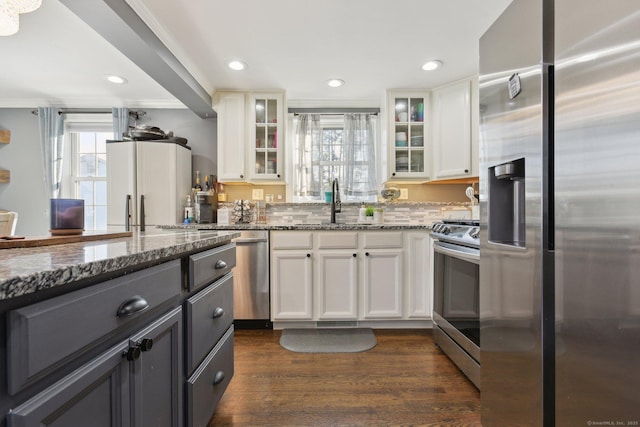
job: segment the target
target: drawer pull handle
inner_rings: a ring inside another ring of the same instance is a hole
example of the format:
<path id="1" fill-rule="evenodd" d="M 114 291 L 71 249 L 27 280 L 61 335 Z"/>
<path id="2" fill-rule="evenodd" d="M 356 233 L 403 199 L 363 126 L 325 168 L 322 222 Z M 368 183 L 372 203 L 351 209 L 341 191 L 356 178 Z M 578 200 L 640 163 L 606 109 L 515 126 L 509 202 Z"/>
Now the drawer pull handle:
<path id="1" fill-rule="evenodd" d="M 220 384 L 224 379 L 225 377 L 225 375 L 223 371 L 217 371 L 214 377 L 213 384 L 214 385 Z"/>
<path id="2" fill-rule="evenodd" d="M 147 338 L 145 338 L 137 342 L 137 346 L 139 347 L 142 352 L 150 351 L 153 345 L 153 339 Z"/>
<path id="3" fill-rule="evenodd" d="M 117 311 L 117 317 L 129 316 L 142 311 L 148 308 L 149 306 L 148 302 L 144 298 L 140 296 L 134 296 L 120 305 Z"/>
<path id="4" fill-rule="evenodd" d="M 125 360 L 131 361 L 135 361 L 135 360 L 139 359 L 141 351 L 139 347 L 138 346 L 129 347 L 129 348 L 123 352 L 123 357 L 127 359 Z"/>
<path id="5" fill-rule="evenodd" d="M 217 269 L 222 269 L 227 268 L 227 264 L 226 262 L 222 260 L 218 260 L 215 264 L 214 268 Z"/>
<path id="6" fill-rule="evenodd" d="M 215 319 L 220 317 L 224 315 L 224 311 L 222 307 L 218 307 L 214 310 L 212 318 Z"/>

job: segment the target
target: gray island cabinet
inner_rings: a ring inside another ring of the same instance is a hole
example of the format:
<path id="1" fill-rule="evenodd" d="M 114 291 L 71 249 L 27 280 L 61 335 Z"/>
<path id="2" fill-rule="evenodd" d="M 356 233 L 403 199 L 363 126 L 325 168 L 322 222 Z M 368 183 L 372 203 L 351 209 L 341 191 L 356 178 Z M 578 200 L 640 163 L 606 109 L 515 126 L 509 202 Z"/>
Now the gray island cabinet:
<path id="1" fill-rule="evenodd" d="M 139 236 L 106 243 L 114 254 L 123 249 L 125 258 L 96 256 L 89 275 L 76 265 L 78 280 L 62 274 L 56 266 L 50 266 L 48 288 L 36 290 L 35 282 L 43 283 L 48 274 L 39 271 L 37 280 L 27 274 L 20 276 L 24 288 L 16 292 L 16 278 L 8 276 L 4 268 L 17 271 L 19 262 L 36 255 L 27 251 L 7 250 L 9 266 L 0 267 L 0 363 L 7 366 L 0 375 L 1 426 L 206 426 L 233 375 L 233 280 L 232 269 L 235 264 L 235 244 L 229 242 L 239 233 L 229 232 L 197 232 L 189 231 Z M 48 248 L 50 255 L 55 249 L 72 257 L 72 251 L 85 252 L 96 245 L 74 244 Z M 40 257 L 48 250 L 37 248 Z M 67 277 L 63 284 L 57 277 Z"/>

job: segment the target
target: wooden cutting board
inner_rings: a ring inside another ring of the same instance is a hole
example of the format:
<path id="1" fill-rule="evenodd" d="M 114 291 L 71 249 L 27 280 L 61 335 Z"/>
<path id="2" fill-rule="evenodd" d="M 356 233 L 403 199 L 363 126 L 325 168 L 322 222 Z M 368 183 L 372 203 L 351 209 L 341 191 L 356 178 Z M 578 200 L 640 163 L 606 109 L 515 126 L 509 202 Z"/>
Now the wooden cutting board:
<path id="1" fill-rule="evenodd" d="M 0 240 L 0 249 L 21 248 L 29 248 L 43 246 L 55 245 L 68 243 L 72 243 L 110 239 L 125 237 L 132 237 L 132 231 L 126 231 L 124 232 L 113 232 L 97 233 L 73 235 L 36 237 L 27 237 L 23 239 L 4 240 Z"/>

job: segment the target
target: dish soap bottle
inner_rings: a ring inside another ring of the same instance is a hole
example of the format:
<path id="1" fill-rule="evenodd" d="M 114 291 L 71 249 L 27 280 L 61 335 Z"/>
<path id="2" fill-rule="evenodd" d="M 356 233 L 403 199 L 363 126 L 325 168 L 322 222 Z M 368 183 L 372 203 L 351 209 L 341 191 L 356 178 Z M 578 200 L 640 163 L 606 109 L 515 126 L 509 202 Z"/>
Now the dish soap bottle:
<path id="1" fill-rule="evenodd" d="M 362 203 L 360 209 L 359 207 L 358 216 L 358 221 L 361 222 L 365 222 L 366 220 L 366 210 L 365 205 L 366 204 Z"/>

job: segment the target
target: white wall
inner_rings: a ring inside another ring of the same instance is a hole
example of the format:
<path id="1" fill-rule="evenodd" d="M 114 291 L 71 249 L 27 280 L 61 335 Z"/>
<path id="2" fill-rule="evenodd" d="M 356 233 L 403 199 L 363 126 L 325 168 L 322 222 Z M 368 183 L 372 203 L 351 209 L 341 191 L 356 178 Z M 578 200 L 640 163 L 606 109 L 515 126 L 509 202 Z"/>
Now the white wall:
<path id="1" fill-rule="evenodd" d="M 19 216 L 16 235 L 43 236 L 49 234 L 49 197 L 44 188 L 42 157 L 40 147 L 38 118 L 31 113 L 32 109 L 0 109 L 0 129 L 7 129 L 11 131 L 11 144 L 0 144 L 0 169 L 8 169 L 11 173 L 11 182 L 7 184 L 0 184 L 0 208 L 18 212 Z M 188 138 L 188 144 L 192 149 L 194 177 L 196 170 L 201 170 L 201 176 L 216 173 L 217 145 L 217 119 L 201 119 L 189 110 L 183 109 L 144 109 L 148 113 L 137 123 L 157 126 L 166 132 L 173 131 L 175 136 Z"/>

